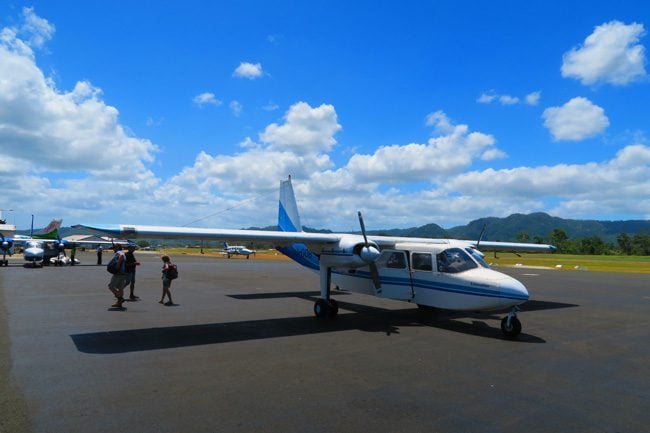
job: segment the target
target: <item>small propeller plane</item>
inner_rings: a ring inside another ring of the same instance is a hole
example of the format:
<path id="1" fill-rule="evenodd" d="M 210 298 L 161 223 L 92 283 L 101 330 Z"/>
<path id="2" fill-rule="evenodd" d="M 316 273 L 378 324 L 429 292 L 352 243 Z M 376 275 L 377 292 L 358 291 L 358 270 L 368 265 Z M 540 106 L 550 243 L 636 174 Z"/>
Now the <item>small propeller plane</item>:
<path id="1" fill-rule="evenodd" d="M 255 256 L 256 251 L 250 249 L 240 245 L 236 245 L 234 246 L 230 245 L 226 242 L 223 242 L 224 248 L 222 253 L 226 255 L 230 259 L 234 255 L 244 255 L 248 260 L 251 255 Z"/>
<path id="2" fill-rule="evenodd" d="M 0 233 L 0 249 L 3 255 L 0 265 L 8 266 L 7 255 L 12 256 L 14 246 L 23 246 L 23 259 L 34 267 L 45 264 L 49 264 L 48 260 L 55 258 L 57 264 L 71 263 L 71 259 L 65 258 L 65 249 L 82 245 L 111 244 L 114 242 L 108 241 L 76 241 L 72 242 L 60 238 L 59 233 L 59 229 L 62 223 L 62 219 L 53 219 L 46 227 L 34 233 L 32 221 L 32 230 L 30 235 L 15 235 L 12 237 L 7 237 Z"/>
<path id="3" fill-rule="evenodd" d="M 475 312 L 482 311 L 510 310 L 500 323 L 505 337 L 514 338 L 521 332 L 521 324 L 517 316 L 518 306 L 528 300 L 529 294 L 525 286 L 514 278 L 489 268 L 477 246 L 496 251 L 547 252 L 555 249 L 552 245 L 442 239 L 394 237 L 367 235 L 362 214 L 358 212 L 361 234 L 329 233 L 308 233 L 303 231 L 290 178 L 281 182 L 278 221 L 279 231 L 241 230 L 135 225 L 78 225 L 94 232 L 127 239 L 145 238 L 156 239 L 265 241 L 274 243 L 278 250 L 300 264 L 320 274 L 320 296 L 313 306 L 317 318 L 334 318 L 338 312 L 338 304 L 331 296 L 332 285 L 344 290 L 414 303 L 423 308 L 435 308 Z"/>

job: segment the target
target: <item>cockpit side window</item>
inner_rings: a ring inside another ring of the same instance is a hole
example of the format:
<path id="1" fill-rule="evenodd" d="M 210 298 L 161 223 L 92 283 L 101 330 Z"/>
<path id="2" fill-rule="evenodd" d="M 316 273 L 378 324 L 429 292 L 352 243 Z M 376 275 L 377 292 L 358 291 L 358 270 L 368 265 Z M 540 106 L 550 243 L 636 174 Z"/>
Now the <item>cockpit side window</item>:
<path id="1" fill-rule="evenodd" d="M 412 266 L 413 270 L 422 271 L 433 271 L 432 260 L 432 255 L 429 253 L 417 253 L 413 252 L 411 256 L 412 262 Z"/>
<path id="2" fill-rule="evenodd" d="M 406 268 L 406 263 L 405 256 L 403 252 L 393 252 L 388 258 L 386 265 L 387 268 L 403 269 Z"/>
<path id="3" fill-rule="evenodd" d="M 459 273 L 479 267 L 470 257 L 466 252 L 459 248 L 450 248 L 437 254 L 437 264 L 439 272 L 448 273 Z"/>

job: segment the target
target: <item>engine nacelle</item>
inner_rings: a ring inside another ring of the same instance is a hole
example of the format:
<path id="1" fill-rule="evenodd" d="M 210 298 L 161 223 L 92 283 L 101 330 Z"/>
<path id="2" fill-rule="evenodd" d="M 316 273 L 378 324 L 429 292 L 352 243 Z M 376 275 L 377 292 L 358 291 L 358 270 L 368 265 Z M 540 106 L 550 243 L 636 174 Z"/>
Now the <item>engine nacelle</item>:
<path id="1" fill-rule="evenodd" d="M 3 238 L 1 242 L 0 243 L 0 249 L 5 252 L 10 250 L 12 248 L 13 244 L 13 240 L 9 238 Z"/>
<path id="2" fill-rule="evenodd" d="M 322 266 L 332 267 L 355 268 L 359 268 L 368 265 L 376 260 L 380 253 L 378 246 L 373 242 L 368 242 L 367 248 L 363 237 L 358 235 L 345 235 L 336 246 L 325 246 L 320 252 L 320 261 Z"/>

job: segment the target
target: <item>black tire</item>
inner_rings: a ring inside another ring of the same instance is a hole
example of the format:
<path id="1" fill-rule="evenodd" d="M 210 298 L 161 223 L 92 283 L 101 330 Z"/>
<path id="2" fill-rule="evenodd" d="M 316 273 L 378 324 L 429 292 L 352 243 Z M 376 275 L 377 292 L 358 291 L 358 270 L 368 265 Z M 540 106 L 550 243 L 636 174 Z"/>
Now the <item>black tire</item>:
<path id="1" fill-rule="evenodd" d="M 504 335 L 508 338 L 516 338 L 520 333 L 522 328 L 521 323 L 518 318 L 512 317 L 510 321 L 510 326 L 508 326 L 508 317 L 504 317 L 501 322 L 501 329 Z"/>
<path id="2" fill-rule="evenodd" d="M 322 299 L 320 299 L 315 302 L 314 307 L 314 312 L 317 318 L 324 318 L 328 317 L 330 307 L 326 300 Z"/>

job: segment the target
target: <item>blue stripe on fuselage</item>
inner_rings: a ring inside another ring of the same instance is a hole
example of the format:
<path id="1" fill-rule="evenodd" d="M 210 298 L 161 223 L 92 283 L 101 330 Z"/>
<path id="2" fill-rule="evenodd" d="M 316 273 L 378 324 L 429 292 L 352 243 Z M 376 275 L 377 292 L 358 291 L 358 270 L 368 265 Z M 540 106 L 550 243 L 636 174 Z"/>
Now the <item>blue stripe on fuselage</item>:
<path id="1" fill-rule="evenodd" d="M 414 279 L 412 285 L 410 279 L 406 278 L 380 276 L 380 283 L 394 285 L 409 287 L 413 286 L 414 289 L 420 289 L 431 290 L 466 295 L 495 298 L 499 298 L 519 300 L 527 300 L 529 298 L 505 293 L 498 290 L 493 290 L 485 289 L 473 286 L 469 286 L 439 282 L 435 282 L 419 279 Z M 371 273 L 357 270 L 354 274 L 334 270 L 334 272 L 341 275 L 366 279 L 371 281 Z"/>

